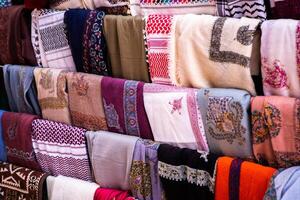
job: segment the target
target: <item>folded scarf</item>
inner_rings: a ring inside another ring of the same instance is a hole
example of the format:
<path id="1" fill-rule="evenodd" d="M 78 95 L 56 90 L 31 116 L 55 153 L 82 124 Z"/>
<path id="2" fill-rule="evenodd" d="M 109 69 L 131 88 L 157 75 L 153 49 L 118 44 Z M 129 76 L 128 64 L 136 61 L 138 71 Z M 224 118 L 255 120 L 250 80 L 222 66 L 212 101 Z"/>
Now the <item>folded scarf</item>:
<path id="1" fill-rule="evenodd" d="M 149 140 L 145 140 L 139 139 L 136 143 L 134 151 L 131 169 L 130 174 L 130 186 L 132 193 L 134 197 L 140 200 L 161 200 L 162 194 L 162 190 L 161 185 L 158 174 L 158 164 L 157 151 L 159 144 Z"/>
<path id="2" fill-rule="evenodd" d="M 261 48 L 261 61 L 262 63 L 261 68 L 263 80 L 264 94 L 268 96 L 270 95 L 281 96 L 300 97 L 300 67 L 299 69 L 300 61 L 300 23 L 295 20 L 271 20 L 263 23 L 261 29 L 262 29 Z"/>
<path id="3" fill-rule="evenodd" d="M 32 13 L 32 34 L 31 39 L 35 54 L 39 67 L 50 68 L 57 68 L 64 69 L 70 71 L 76 71 L 76 68 L 73 59 L 71 51 L 65 31 L 64 17 L 65 11 L 60 11 L 45 9 L 40 10 L 34 10 Z"/>
<path id="4" fill-rule="evenodd" d="M 29 9 L 39 8 L 39 9 L 48 7 L 49 2 L 47 1 L 49 0 L 24 0 L 25 7 Z"/>
<path id="5" fill-rule="evenodd" d="M 215 194 L 215 200 L 245 200 L 243 199 L 259 200 L 263 199 L 265 193 L 267 189 L 269 181 L 276 170 L 272 168 L 259 165 L 251 162 L 243 161 L 239 159 L 235 159 L 227 157 L 220 157 L 217 162 L 217 168 Z"/>
<path id="6" fill-rule="evenodd" d="M 0 199 L 19 199 L 24 198 L 22 199 L 38 200 L 42 200 L 45 195 L 46 190 L 45 192 L 44 188 L 47 176 L 46 174 L 26 168 L 17 166 L 12 164 L 4 163 L 0 163 L 0 169 L 1 171 L 0 176 L 1 180 L 0 182 L 1 188 Z"/>
<path id="7" fill-rule="evenodd" d="M 108 130 L 114 132 L 141 137 L 147 139 L 153 139 L 152 133 L 145 110 L 144 106 L 143 93 L 143 89 L 144 83 L 140 82 L 120 79 L 104 77 L 101 82 L 101 88 L 104 106 L 105 114 L 107 122 Z"/>
<path id="8" fill-rule="evenodd" d="M 140 81 L 149 82 L 149 77 L 148 66 L 146 62 L 145 45 L 143 30 L 145 25 L 142 17 L 122 16 L 109 15 L 104 18 L 104 33 L 106 41 L 108 45 L 109 59 L 112 70 L 113 77 L 121 78 Z"/>
<path id="9" fill-rule="evenodd" d="M 30 11 L 25 9 L 24 6 L 12 6 L 0 9 L 0 30 L 1 34 L 0 35 L 0 64 L 13 64 L 32 65 L 36 65 L 36 61 L 33 50 L 31 42 L 30 31 Z"/>
<path id="10" fill-rule="evenodd" d="M 3 70 L 0 69 L 0 109 L 7 110 L 11 109 L 9 108 L 9 104 L 7 95 L 5 87 L 4 77 Z"/>
<path id="11" fill-rule="evenodd" d="M 166 1 L 158 0 L 149 1 L 145 0 L 130 0 L 130 8 L 132 16 L 139 15 L 164 14 L 172 15 L 195 14 L 207 14 L 214 15 L 216 12 L 216 4 L 214 0 L 190 0 L 182 1 L 170 0 Z"/>
<path id="12" fill-rule="evenodd" d="M 96 181 L 101 187 L 108 188 L 112 188 L 125 190 L 129 190 L 130 188 L 129 182 L 130 178 L 130 173 L 135 145 L 138 139 L 137 137 L 131 136 L 122 135 L 103 131 L 97 132 L 86 132 L 89 156 L 91 160 L 94 176 Z"/>
<path id="13" fill-rule="evenodd" d="M 34 73 L 33 75 L 34 68 L 27 66 L 9 65 L 5 65 L 3 68 L 6 92 L 8 96 L 9 104 L 12 111 L 17 112 L 25 113 L 34 114 L 40 115 L 40 109 L 38 104 L 36 86 L 35 88 Z"/>
<path id="14" fill-rule="evenodd" d="M 72 122 L 72 125 L 88 129 L 93 131 L 98 130 L 107 130 L 107 126 L 104 111 L 101 93 L 101 83 L 102 77 L 95 75 L 80 73 L 68 73 L 67 76 L 68 87 L 69 101 L 69 105 Z"/>
<path id="15" fill-rule="evenodd" d="M 169 48 L 169 72 L 172 83 L 176 85 L 189 87 L 202 88 L 216 87 L 223 88 L 233 88 L 248 90 L 252 95 L 256 94 L 254 83 L 251 77 L 250 63 L 254 36 L 260 21 L 256 19 L 242 18 L 243 19 L 223 18 L 206 15 L 183 15 L 175 17 L 172 22 L 171 36 L 171 40 Z"/>
<path id="16" fill-rule="evenodd" d="M 44 120 L 35 120 L 32 124 L 33 129 L 32 140 L 33 145 L 36 156 L 40 164 L 43 171 L 55 176 L 60 175 L 76 178 L 88 181 L 92 181 L 91 169 L 89 163 L 86 146 L 85 135 L 85 130 L 80 128 L 70 126 L 60 123 Z"/>
<path id="17" fill-rule="evenodd" d="M 283 18 L 296 19 L 300 19 L 300 15 L 299 11 L 300 7 L 300 2 L 297 0 L 267 0 L 270 1 L 271 7 L 271 16 L 268 18 L 278 19 Z"/>
<path id="18" fill-rule="evenodd" d="M 6 162 L 7 160 L 6 146 L 5 146 L 3 134 L 2 122 L 2 118 L 3 114 L 5 111 L 0 110 L 0 161 Z"/>
<path id="19" fill-rule="evenodd" d="M 217 154 L 232 156 L 243 158 L 253 158 L 251 139 L 250 118 L 248 114 L 250 103 L 250 95 L 246 91 L 231 89 L 201 89 L 197 95 L 197 100 L 200 108 L 210 151 Z"/>
<path id="20" fill-rule="evenodd" d="M 63 70 L 59 69 L 47 69 L 35 68 L 34 73 L 38 94 L 38 99 L 42 114 L 43 118 L 46 119 L 61 122 L 68 124 L 71 124 L 71 120 L 69 111 L 68 94 L 66 93 L 67 83 L 66 78 L 66 74 Z"/>
<path id="21" fill-rule="evenodd" d="M 134 198 L 132 197 L 130 197 L 129 192 L 125 191 L 121 191 L 112 189 L 108 189 L 98 188 L 96 191 L 94 198 L 94 200 L 127 200 L 134 200 Z"/>
<path id="22" fill-rule="evenodd" d="M 0 0 L 0 8 L 8 7 L 12 5 L 11 0 Z"/>
<path id="23" fill-rule="evenodd" d="M 256 159 L 263 164 L 268 164 L 275 167 L 288 167 L 300 164 L 300 142 L 299 138 L 300 130 L 300 100 L 298 99 L 286 97 L 277 97 L 274 96 L 270 97 L 256 97 L 252 99 L 251 107 L 252 113 L 252 122 L 253 148 Z"/>
<path id="24" fill-rule="evenodd" d="M 208 151 L 207 143 L 201 116 L 200 109 L 197 103 L 197 90 L 186 88 L 180 88 L 155 84 L 145 84 L 144 89 L 144 103 L 147 115 L 153 132 L 154 140 L 160 142 L 171 144 L 180 147 L 195 149 L 202 151 Z"/>
<path id="25" fill-rule="evenodd" d="M 187 199 L 191 200 L 202 199 L 213 199 L 214 195 L 215 173 L 215 167 L 217 159 L 217 156 L 212 154 L 206 155 L 197 153 L 197 151 L 188 149 L 182 149 L 165 144 L 161 144 L 158 149 L 158 171 L 165 193 L 166 199 L 177 200 Z"/>
<path id="26" fill-rule="evenodd" d="M 107 52 L 106 44 L 103 32 L 104 12 L 100 11 L 93 11 L 78 9 L 72 9 L 65 12 L 65 17 L 64 21 L 66 25 L 67 31 L 68 40 L 70 43 L 71 50 L 74 57 L 75 64 L 78 71 L 96 74 L 105 75 L 109 75 L 110 71 L 107 66 L 106 61 L 106 56 Z"/>
<path id="27" fill-rule="evenodd" d="M 3 134 L 4 142 L 6 146 L 7 156 L 7 162 L 20 166 L 40 171 L 40 166 L 37 161 L 36 156 L 33 149 L 32 140 L 32 122 L 39 117 L 32 115 L 24 114 L 20 113 L 4 112 L 2 116 L 2 122 Z"/>
<path id="28" fill-rule="evenodd" d="M 252 1 L 246 0 L 239 0 L 235 1 L 227 0 L 217 0 L 216 5 L 217 3 L 218 14 L 219 16 L 230 17 L 239 18 L 243 17 L 254 18 L 265 20 L 266 20 L 267 16 L 265 3 L 264 0 L 250 0 Z"/>
<path id="29" fill-rule="evenodd" d="M 49 176 L 47 179 L 47 186 L 48 200 L 74 200 L 75 197 L 76 199 L 77 200 L 94 200 L 95 191 L 99 188 L 99 185 L 98 185 L 94 183 L 84 181 L 77 179 L 72 178 L 63 176 L 56 176 L 58 177 Z"/>

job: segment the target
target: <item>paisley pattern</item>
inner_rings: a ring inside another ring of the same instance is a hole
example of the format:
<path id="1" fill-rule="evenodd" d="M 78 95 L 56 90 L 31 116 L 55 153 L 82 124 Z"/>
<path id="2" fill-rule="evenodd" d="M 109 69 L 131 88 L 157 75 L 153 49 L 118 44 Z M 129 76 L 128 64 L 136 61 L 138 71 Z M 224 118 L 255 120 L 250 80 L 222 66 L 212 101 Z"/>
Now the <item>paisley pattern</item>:
<path id="1" fill-rule="evenodd" d="M 152 189 L 151 182 L 150 167 L 149 163 L 146 163 L 142 161 L 133 161 L 131 168 L 130 177 L 130 185 L 131 187 L 134 192 L 138 193 L 144 197 L 147 197 L 151 195 Z M 134 194 L 134 196 L 137 196 L 137 194 Z"/>

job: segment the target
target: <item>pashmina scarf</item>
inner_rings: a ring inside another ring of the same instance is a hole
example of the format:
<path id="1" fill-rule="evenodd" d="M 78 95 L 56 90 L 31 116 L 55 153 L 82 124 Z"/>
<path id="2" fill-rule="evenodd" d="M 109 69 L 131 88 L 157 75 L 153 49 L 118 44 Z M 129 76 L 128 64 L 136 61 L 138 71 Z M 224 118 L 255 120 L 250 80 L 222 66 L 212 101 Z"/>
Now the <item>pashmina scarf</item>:
<path id="1" fill-rule="evenodd" d="M 300 97 L 300 36 L 300 23 L 295 20 L 271 20 L 263 23 L 261 27 L 262 31 L 261 46 L 261 68 L 263 80 L 264 94 L 267 96 L 273 95 L 277 96 L 281 96 Z"/>
<path id="2" fill-rule="evenodd" d="M 0 195 L 0 199 L 7 200 L 27 199 L 30 200 L 40 200 L 44 199 L 46 191 L 45 190 L 45 186 L 47 175 L 43 173 L 26 168 L 17 166 L 12 164 L 4 163 L 0 163 L 0 172 L 1 170 L 0 177 L 1 178 L 0 185 L 1 191 Z"/>
<path id="3" fill-rule="evenodd" d="M 211 87 L 243 89 L 249 91 L 252 95 L 256 95 L 255 87 L 252 79 L 250 70 L 251 68 L 250 64 L 254 35 L 261 20 L 246 18 L 237 19 L 231 18 L 223 18 L 206 15 L 181 15 L 173 18 L 171 31 L 170 35 L 171 39 L 168 50 L 169 54 L 169 73 L 172 83 L 179 86 L 199 88 L 209 88 Z"/>
<path id="4" fill-rule="evenodd" d="M 5 87 L 4 77 L 3 70 L 1 70 L 2 65 L 1 67 L 0 65 L 0 109 L 7 110 L 11 109 L 9 108 L 9 104 L 7 95 Z"/>
<path id="5" fill-rule="evenodd" d="M 247 199 L 256 200 L 262 200 L 267 189 L 269 181 L 276 170 L 272 168 L 259 165 L 251 162 L 243 161 L 239 159 L 235 159 L 228 157 L 220 157 L 217 162 L 215 194 L 215 200 L 243 200 Z"/>
<path id="6" fill-rule="evenodd" d="M 0 8 L 3 8 L 8 7 L 12 5 L 11 2 L 11 0 L 0 0 Z"/>
<path id="7" fill-rule="evenodd" d="M 24 4 L 26 8 L 31 9 L 37 8 L 39 9 L 48 7 L 49 2 L 48 1 L 50 0 L 24 0 Z"/>
<path id="8" fill-rule="evenodd" d="M 158 164 L 157 151 L 159 144 L 149 140 L 145 140 L 139 139 L 136 143 L 134 151 L 131 169 L 130 174 L 130 185 L 133 196 L 140 200 L 161 200 L 162 194 L 162 190 L 161 185 L 158 174 Z"/>
<path id="9" fill-rule="evenodd" d="M 101 187 L 108 188 L 112 188 L 126 190 L 130 190 L 130 171 L 132 166 L 132 162 L 134 151 L 135 145 L 139 137 L 129 136 L 124 135 L 103 131 L 97 132 L 86 132 L 89 156 L 91 160 L 94 176 L 96 181 Z"/>
<path id="10" fill-rule="evenodd" d="M 32 36 L 31 38 L 36 57 L 39 67 L 50 68 L 55 68 L 64 69 L 70 71 L 76 71 L 76 68 L 73 59 L 70 47 L 68 43 L 67 37 L 65 29 L 64 18 L 65 11 L 60 11 L 45 9 L 40 10 L 34 10 L 32 13 Z"/>
<path id="11" fill-rule="evenodd" d="M 1 48 L 0 49 L 0 64 L 15 64 L 32 65 L 36 65 L 36 61 L 33 50 L 30 37 L 30 26 L 31 22 L 30 11 L 25 9 L 24 6 L 11 6 L 9 7 L 0 9 L 0 43 Z"/>
<path id="12" fill-rule="evenodd" d="M 252 99 L 251 107 L 252 113 L 252 124 L 253 146 L 254 155 L 259 162 L 263 164 L 268 164 L 275 167 L 284 167 L 284 168 L 300 164 L 300 100 L 298 99 L 286 97 L 277 97 L 273 96 L 271 97 L 256 97 Z"/>
<path id="13" fill-rule="evenodd" d="M 94 198 L 94 200 L 113 200 L 134 200 L 134 198 L 130 196 L 128 191 L 123 191 L 111 189 L 108 189 L 98 188 L 96 191 Z"/>
<path id="14" fill-rule="evenodd" d="M 149 77 L 148 66 L 146 62 L 146 58 L 145 45 L 143 31 L 145 25 L 143 17 L 121 16 L 108 15 L 104 19 L 104 33 L 106 41 L 108 45 L 109 60 L 112 69 L 112 73 L 113 77 L 122 78 L 130 80 L 135 80 L 140 81 L 149 82 Z"/>
<path id="15" fill-rule="evenodd" d="M 300 20 L 300 11 L 299 13 L 300 7 L 300 1 L 298 0 L 267 0 L 270 1 L 271 7 L 271 14 L 270 18 L 277 19 L 283 18 L 296 19 Z"/>
<path id="16" fill-rule="evenodd" d="M 158 149 L 158 171 L 165 193 L 166 199 L 177 200 L 187 199 L 190 200 L 195 200 L 199 199 L 212 200 L 214 196 L 215 172 L 215 167 L 217 159 L 217 156 L 212 154 L 201 154 L 197 153 L 197 151 L 184 148 L 182 149 L 165 144 L 161 144 Z"/>
<path id="17" fill-rule="evenodd" d="M 8 98 L 10 107 L 12 111 L 17 112 L 33 114 L 41 115 L 40 110 L 37 98 L 37 93 L 35 85 L 34 76 L 33 72 L 35 67 L 24 66 L 12 65 L 5 65 L 3 68 L 4 75 L 4 79 L 6 91 Z"/>
<path id="18" fill-rule="evenodd" d="M 33 129 L 32 140 L 34 151 L 43 171 L 55 176 L 60 175 L 76 178 L 88 181 L 92 181 L 91 169 L 89 163 L 85 138 L 85 130 L 80 128 L 74 127 L 60 123 L 44 120 L 35 120 L 32 124 Z"/>
<path id="19" fill-rule="evenodd" d="M 180 147 L 195 149 L 202 151 L 208 151 L 208 147 L 201 116 L 200 109 L 197 103 L 197 90 L 186 88 L 180 88 L 155 84 L 145 84 L 144 89 L 144 103 L 146 111 L 153 133 L 155 141 L 171 144 Z"/>
<path id="20" fill-rule="evenodd" d="M 2 122 L 3 134 L 4 142 L 6 146 L 7 158 L 7 162 L 17 165 L 40 171 L 40 166 L 36 159 L 36 156 L 33 149 L 32 140 L 32 122 L 39 117 L 36 116 L 20 113 L 4 112 L 2 116 Z"/>
<path id="21" fill-rule="evenodd" d="M 69 105 L 72 122 L 72 125 L 88 129 L 93 131 L 100 130 L 107 130 L 107 126 L 104 111 L 101 93 L 101 83 L 102 77 L 100 76 L 90 74 L 78 73 L 68 73 L 67 76 L 68 87 L 69 101 Z"/>
<path id="22" fill-rule="evenodd" d="M 0 161 L 6 162 L 7 160 L 6 146 L 5 146 L 3 134 L 2 122 L 2 118 L 3 114 L 5 111 L 0 110 Z"/>
<path id="23" fill-rule="evenodd" d="M 246 91 L 231 89 L 203 89 L 198 91 L 197 96 L 197 101 L 200 108 L 210 151 L 217 154 L 232 156 L 243 158 L 253 158 L 251 139 L 250 118 L 248 113 L 250 105 L 250 95 Z"/>
<path id="24" fill-rule="evenodd" d="M 50 176 L 47 179 L 47 184 L 48 200 L 94 200 L 95 191 L 99 188 L 99 185 L 89 182 L 60 175 L 56 177 Z"/>
<path id="25" fill-rule="evenodd" d="M 67 83 L 66 78 L 66 74 L 63 70 L 59 69 L 47 69 L 35 68 L 34 73 L 38 94 L 38 99 L 39 103 L 42 113 L 43 118 L 46 119 L 60 122 L 68 124 L 71 124 L 71 120 L 69 111 L 68 94 L 66 93 Z"/>
<path id="26" fill-rule="evenodd" d="M 107 122 L 108 130 L 114 132 L 130 135 L 137 136 L 146 139 L 153 139 L 153 137 L 151 129 L 144 106 L 143 93 L 143 89 L 144 83 L 140 82 L 107 77 L 104 77 L 101 82 L 101 88 L 104 106 L 105 114 Z"/>
<path id="27" fill-rule="evenodd" d="M 234 0 L 236 1 L 228 0 L 217 0 L 216 5 L 217 3 L 218 14 L 219 16 L 228 17 L 240 18 L 242 17 L 255 18 L 259 19 L 266 20 L 267 17 L 266 8 L 264 1 L 265 0 Z"/>

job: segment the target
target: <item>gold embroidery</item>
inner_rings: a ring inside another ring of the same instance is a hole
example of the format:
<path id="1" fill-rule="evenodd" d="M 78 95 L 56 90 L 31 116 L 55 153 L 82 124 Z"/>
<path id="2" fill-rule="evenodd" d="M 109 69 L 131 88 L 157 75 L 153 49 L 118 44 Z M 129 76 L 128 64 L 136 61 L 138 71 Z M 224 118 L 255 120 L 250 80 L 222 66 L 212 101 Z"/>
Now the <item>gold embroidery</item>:
<path id="1" fill-rule="evenodd" d="M 92 131 L 101 130 L 108 130 L 106 122 L 105 117 L 100 117 L 89 115 L 84 114 L 76 111 L 71 111 L 72 122 L 74 126 L 76 126 L 84 128 Z"/>

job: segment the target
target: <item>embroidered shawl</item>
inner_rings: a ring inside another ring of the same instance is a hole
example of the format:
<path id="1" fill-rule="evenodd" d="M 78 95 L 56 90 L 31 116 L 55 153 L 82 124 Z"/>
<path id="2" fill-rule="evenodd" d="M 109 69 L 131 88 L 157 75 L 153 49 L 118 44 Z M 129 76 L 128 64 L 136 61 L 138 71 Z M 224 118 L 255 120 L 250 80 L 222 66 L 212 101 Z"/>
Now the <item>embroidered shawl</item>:
<path id="1" fill-rule="evenodd" d="M 2 118 L 3 114 L 5 111 L 0 110 L 0 161 L 6 162 L 7 160 L 6 146 L 5 146 L 3 133 L 2 122 Z"/>
<path id="2" fill-rule="evenodd" d="M 262 200 L 267 189 L 269 181 L 276 170 L 273 168 L 262 166 L 254 163 L 228 157 L 220 157 L 217 162 L 215 194 L 215 200 L 242 200 L 251 198 L 251 200 Z"/>
<path id="3" fill-rule="evenodd" d="M 218 0 L 216 1 L 218 14 L 219 16 L 230 17 L 239 18 L 243 17 L 254 18 L 265 20 L 266 20 L 267 16 L 265 3 L 264 0 L 239 0 L 235 1 L 229 0 Z"/>
<path id="4" fill-rule="evenodd" d="M 281 96 L 300 97 L 300 50 L 300 23 L 295 20 L 271 20 L 263 23 L 261 29 L 262 29 L 261 48 L 261 61 L 262 63 L 261 68 L 263 80 L 264 94 L 268 96 L 273 95 L 277 96 Z"/>
<path id="5" fill-rule="evenodd" d="M 72 122 L 72 125 L 88 129 L 93 131 L 100 130 L 107 130 L 107 126 L 104 111 L 101 92 L 101 88 L 100 84 L 103 77 L 95 75 L 82 73 L 68 73 L 67 76 L 68 87 L 69 101 L 69 105 Z"/>
<path id="6" fill-rule="evenodd" d="M 25 9 L 24 6 L 8 6 L 10 7 L 0 9 L 0 33 L 1 31 L 0 40 L 0 64 L 13 64 L 32 65 L 36 65 L 36 61 L 33 50 L 30 37 L 30 26 L 31 22 L 30 15 L 30 11 Z"/>
<path id="7" fill-rule="evenodd" d="M 59 11 L 47 9 L 40 10 L 34 10 L 32 13 L 32 32 L 31 39 L 35 54 L 39 67 L 50 68 L 55 68 L 64 69 L 70 71 L 76 71 L 76 68 L 73 59 L 70 47 L 68 43 L 67 37 L 65 32 L 64 15 L 65 11 Z"/>
<path id="8" fill-rule="evenodd" d="M 146 62 L 145 43 L 144 39 L 143 30 L 145 25 L 144 20 L 142 17 L 107 15 L 104 19 L 104 33 L 108 46 L 109 59 L 112 70 L 113 77 L 122 78 L 130 80 L 135 80 L 140 81 L 149 82 L 149 75 L 148 66 Z"/>
<path id="9" fill-rule="evenodd" d="M 284 18 L 295 19 L 300 19 L 300 15 L 299 11 L 300 7 L 300 2 L 297 0 L 267 0 L 270 1 L 271 9 L 271 14 L 269 17 L 269 18 L 278 19 Z"/>
<path id="10" fill-rule="evenodd" d="M 0 195 L 0 199 L 19 199 L 24 198 L 22 199 L 38 200 L 42 200 L 45 195 L 46 191 L 44 189 L 45 182 L 47 175 L 43 173 L 26 168 L 17 166 L 12 164 L 4 163 L 0 163 L 0 172 L 1 170 L 0 176 L 1 180 L 0 185 L 1 191 Z"/>
<path id="11" fill-rule="evenodd" d="M 91 160 L 94 175 L 96 182 L 104 188 L 112 188 L 125 190 L 129 190 L 130 188 L 129 182 L 130 178 L 130 170 L 131 168 L 135 145 L 139 137 L 123 135 L 104 131 L 97 132 L 86 132 L 89 156 Z"/>
<path id="12" fill-rule="evenodd" d="M 4 78 L 3 70 L 0 69 L 0 109 L 7 110 L 11 109 L 9 107 L 8 98 L 6 92 Z"/>
<path id="13" fill-rule="evenodd" d="M 131 169 L 130 174 L 130 186 L 133 196 L 140 200 L 161 200 L 162 194 L 162 190 L 161 185 L 158 174 L 158 164 L 157 151 L 159 144 L 149 140 L 145 140 L 139 139 L 136 143 L 134 151 Z"/>
<path id="14" fill-rule="evenodd" d="M 47 186 L 48 200 L 74 200 L 75 197 L 76 199 L 77 200 L 94 200 L 95 191 L 99 188 L 99 185 L 98 185 L 94 183 L 68 177 L 60 175 L 56 177 L 50 176 L 47 179 Z"/>
<path id="15" fill-rule="evenodd" d="M 141 137 L 145 139 L 153 139 L 153 137 L 151 129 L 144 106 L 143 93 L 143 89 L 144 83 L 140 82 L 113 78 L 108 77 L 104 77 L 101 82 L 101 88 L 104 106 L 105 114 L 107 122 L 108 130 L 114 132 Z"/>
<path id="16" fill-rule="evenodd" d="M 32 140 L 32 124 L 33 120 L 37 119 L 38 117 L 34 115 L 31 115 L 20 113 L 4 112 L 2 116 L 2 122 L 3 134 L 4 142 L 6 146 L 7 158 L 7 162 L 17 165 L 40 171 L 40 166 L 36 159 L 36 156 L 33 149 Z"/>
<path id="17" fill-rule="evenodd" d="M 217 154 L 232 156 L 243 158 L 253 158 L 251 139 L 250 118 L 248 114 L 250 106 L 250 96 L 248 92 L 242 90 L 230 89 L 203 89 L 198 91 L 197 96 L 197 101 L 200 107 L 201 112 L 210 151 Z"/>
<path id="18" fill-rule="evenodd" d="M 5 85 L 7 96 L 8 94 L 9 103 L 11 110 L 15 112 L 27 113 L 41 115 L 40 110 L 37 98 L 37 93 L 35 85 L 34 76 L 33 72 L 35 68 L 29 66 L 9 65 L 5 65 L 3 68 Z"/>
<path id="19" fill-rule="evenodd" d="M 8 7 L 12 5 L 11 0 L 0 0 L 0 8 Z"/>
<path id="20" fill-rule="evenodd" d="M 161 144 L 158 149 L 158 171 L 165 193 L 166 199 L 178 200 L 187 199 L 191 200 L 202 199 L 213 199 L 214 195 L 215 173 L 215 167 L 217 159 L 217 156 L 212 154 L 201 154 L 197 153 L 197 151 L 184 148 L 182 149 L 165 144 Z"/>
<path id="21" fill-rule="evenodd" d="M 61 122 L 68 124 L 71 124 L 71 120 L 69 111 L 68 94 L 66 93 L 67 83 L 66 78 L 66 74 L 64 70 L 58 69 L 47 69 L 35 68 L 34 73 L 38 94 L 38 99 L 39 103 L 42 113 L 43 118 L 46 119 Z"/>
<path id="22" fill-rule="evenodd" d="M 170 1 L 156 0 L 152 1 L 146 0 L 130 0 L 130 6 L 131 14 L 134 16 L 139 15 L 164 14 L 173 15 L 196 14 L 206 14 L 215 15 L 216 13 L 216 4 L 214 0 L 190 0 L 184 1 L 168 0 Z"/>
<path id="23" fill-rule="evenodd" d="M 169 72 L 172 83 L 176 85 L 197 88 L 207 88 L 211 87 L 243 89 L 249 91 L 252 95 L 256 94 L 254 85 L 250 71 L 250 60 L 252 51 L 254 35 L 261 20 L 246 18 L 237 19 L 231 18 L 223 18 L 206 15 L 182 15 L 174 18 L 172 22 L 171 39 L 169 49 L 170 56 L 169 59 Z"/>
<path id="24" fill-rule="evenodd" d="M 154 140 L 160 142 L 171 144 L 180 147 L 195 149 L 202 151 L 208 151 L 208 147 L 204 130 L 200 109 L 197 103 L 197 89 L 181 88 L 171 86 L 167 86 L 155 84 L 145 84 L 144 89 L 144 103 L 147 115 L 153 132 Z"/>
<path id="25" fill-rule="evenodd" d="M 91 169 L 89 163 L 87 152 L 87 145 L 85 139 L 85 130 L 83 129 L 55 122 L 44 120 L 36 120 L 32 122 L 33 132 L 32 141 L 34 150 L 36 154 L 37 159 L 40 164 L 43 171 L 55 176 L 60 175 L 76 178 L 88 181 L 92 181 Z"/>
<path id="26" fill-rule="evenodd" d="M 253 148 L 256 159 L 261 163 L 270 165 L 276 167 L 284 167 L 284 168 L 300 164 L 300 142 L 299 138 L 300 136 L 300 100 L 298 99 L 286 97 L 277 97 L 273 96 L 271 97 L 259 97 L 253 98 L 251 105 L 252 113 L 252 122 Z"/>
<path id="27" fill-rule="evenodd" d="M 26 8 L 30 9 L 39 8 L 39 9 L 48 7 L 49 2 L 47 1 L 49 0 L 24 0 L 24 4 Z"/>
<path id="28" fill-rule="evenodd" d="M 112 189 L 97 188 L 94 198 L 94 200 L 113 200 L 134 200 L 134 198 L 130 196 L 128 191 L 123 191 Z"/>

